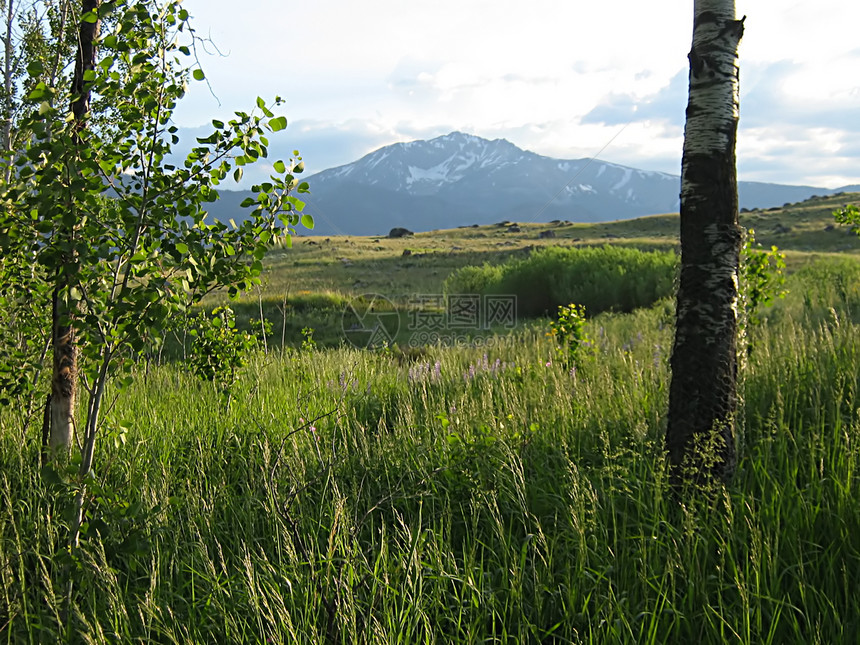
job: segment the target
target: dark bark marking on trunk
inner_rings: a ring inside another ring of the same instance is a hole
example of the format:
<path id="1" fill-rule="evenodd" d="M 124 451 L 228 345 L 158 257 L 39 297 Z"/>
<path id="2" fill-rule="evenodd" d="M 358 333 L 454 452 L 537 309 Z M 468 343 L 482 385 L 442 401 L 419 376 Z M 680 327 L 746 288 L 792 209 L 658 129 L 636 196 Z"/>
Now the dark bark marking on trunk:
<path id="1" fill-rule="evenodd" d="M 721 18 L 716 12 L 704 11 L 695 16 L 694 21 L 694 31 L 705 24 L 715 24 L 720 22 Z"/>
<path id="2" fill-rule="evenodd" d="M 84 80 L 84 72 L 96 69 L 96 49 L 95 42 L 98 32 L 100 21 L 92 22 L 93 23 L 81 21 L 79 31 L 79 41 L 72 86 L 72 92 L 73 98 L 71 108 L 75 118 L 77 130 L 85 127 L 84 118 L 89 109 L 90 101 L 90 92 L 88 84 Z M 82 0 L 82 14 L 98 11 L 100 0 Z"/>
<path id="3" fill-rule="evenodd" d="M 737 402 L 737 278 L 741 241 L 741 230 L 737 220 L 738 202 L 735 152 L 737 131 L 736 117 L 726 125 L 718 124 L 710 131 L 726 135 L 726 148 L 711 154 L 685 152 L 682 164 L 683 185 L 680 222 L 682 257 L 676 316 L 676 334 L 671 361 L 672 379 L 670 387 L 666 444 L 673 482 L 678 485 L 686 481 L 728 480 L 735 469 L 737 460 L 734 431 Z M 703 12 L 696 17 L 696 27 L 710 23 L 724 24 L 717 37 L 704 45 L 694 46 L 689 55 L 691 94 L 686 113 L 688 121 L 702 114 L 692 98 L 694 91 L 734 80 L 735 68 L 718 69 L 710 56 L 719 50 L 736 52 L 738 41 L 743 32 L 743 20 L 727 22 L 711 12 Z M 707 127 L 698 122 L 695 127 Z"/>
<path id="4" fill-rule="evenodd" d="M 51 408 L 52 394 L 49 393 L 46 397 L 43 412 L 42 437 L 40 454 L 41 456 L 41 465 L 43 466 L 48 462 L 50 455 L 50 444 L 49 446 L 50 430 Z"/>

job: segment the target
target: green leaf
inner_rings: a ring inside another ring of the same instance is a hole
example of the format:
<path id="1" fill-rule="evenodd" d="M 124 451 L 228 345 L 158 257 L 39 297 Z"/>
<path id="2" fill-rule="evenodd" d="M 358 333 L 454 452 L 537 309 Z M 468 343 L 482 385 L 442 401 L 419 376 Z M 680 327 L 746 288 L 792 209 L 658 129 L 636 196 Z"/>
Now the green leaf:
<path id="1" fill-rule="evenodd" d="M 273 165 L 275 172 L 279 174 L 282 174 L 286 172 L 286 167 L 283 161 L 279 160 L 273 164 Z"/>
<path id="2" fill-rule="evenodd" d="M 42 99 L 47 93 L 48 95 L 47 87 L 44 82 L 39 82 L 31 92 L 27 96 L 28 100 L 34 101 Z"/>
<path id="3" fill-rule="evenodd" d="M 241 181 L 243 174 L 243 168 L 241 167 L 237 167 L 234 171 L 233 175 L 235 182 L 237 182 Z"/>
<path id="4" fill-rule="evenodd" d="M 314 219 L 310 214 L 304 213 L 301 217 L 301 223 L 305 228 L 313 230 L 314 226 Z"/>
<path id="5" fill-rule="evenodd" d="M 301 211 L 305 207 L 306 203 L 293 196 L 285 196 L 285 201 L 293 206 L 297 211 Z"/>
<path id="6" fill-rule="evenodd" d="M 285 129 L 287 126 L 287 121 L 286 117 L 281 116 L 270 120 L 268 125 L 271 130 L 275 132 Z"/>
<path id="7" fill-rule="evenodd" d="M 32 61 L 27 66 L 27 71 L 29 75 L 34 77 L 38 76 L 44 72 L 44 68 L 41 62 L 37 61 Z"/>
<path id="8" fill-rule="evenodd" d="M 205 79 L 205 75 L 203 71 L 202 70 L 198 68 L 199 69 L 195 69 L 192 73 L 194 79 L 198 81 L 201 81 Z"/>
<path id="9" fill-rule="evenodd" d="M 86 13 L 81 16 L 81 22 L 86 23 L 93 24 L 98 21 L 98 16 L 95 12 L 91 11 Z"/>
<path id="10" fill-rule="evenodd" d="M 44 483 L 51 485 L 58 485 L 63 484 L 63 480 L 55 469 L 49 464 L 42 466 L 40 474 Z"/>
<path id="11" fill-rule="evenodd" d="M 197 139 L 198 143 L 205 144 L 213 144 L 217 143 L 217 139 L 218 137 L 217 133 L 213 133 L 207 137 L 203 138 L 198 137 Z"/>

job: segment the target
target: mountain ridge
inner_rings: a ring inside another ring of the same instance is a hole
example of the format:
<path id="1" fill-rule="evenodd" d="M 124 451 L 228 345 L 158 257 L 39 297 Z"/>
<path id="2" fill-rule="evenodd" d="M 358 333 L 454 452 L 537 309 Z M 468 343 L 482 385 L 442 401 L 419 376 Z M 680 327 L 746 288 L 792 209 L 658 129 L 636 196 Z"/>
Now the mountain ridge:
<path id="1" fill-rule="evenodd" d="M 490 140 L 457 131 L 433 139 L 396 143 L 378 149 L 353 162 L 321 171 L 307 178 L 312 193 L 301 197 L 307 202 L 306 210 L 317 222 L 313 234 L 380 235 L 395 227 L 404 227 L 417 232 L 501 221 L 546 221 L 601 222 L 679 211 L 680 178 L 676 175 L 638 169 L 596 159 L 556 159 L 522 149 L 505 139 Z M 834 189 L 753 182 L 739 182 L 739 199 L 741 208 L 767 208 L 806 199 L 814 195 L 831 195 L 852 188 Z M 230 210 L 235 218 L 239 200 L 222 192 L 227 201 L 211 210 L 214 217 L 223 218 L 221 211 Z"/>

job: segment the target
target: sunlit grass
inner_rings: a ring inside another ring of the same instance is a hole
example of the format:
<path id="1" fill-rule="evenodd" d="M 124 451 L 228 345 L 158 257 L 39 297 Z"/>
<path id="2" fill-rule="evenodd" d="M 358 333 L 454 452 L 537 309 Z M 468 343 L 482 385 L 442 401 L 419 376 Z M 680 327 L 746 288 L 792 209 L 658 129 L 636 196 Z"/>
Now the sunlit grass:
<path id="1" fill-rule="evenodd" d="M 739 437 L 743 456 L 732 484 L 707 496 L 678 499 L 667 486 L 662 449 L 673 321 L 670 303 L 624 315 L 600 315 L 587 323 L 594 350 L 572 365 L 560 362 L 541 322 L 479 347 L 428 347 L 410 354 L 343 347 L 302 351 L 276 348 L 252 357 L 227 409 L 215 388 L 192 377 L 180 362 L 149 366 L 107 412 L 108 427 L 130 422 L 125 441 L 108 432 L 99 447 L 81 550 L 74 561 L 65 553 L 67 490 L 40 479 L 35 424 L 23 439 L 13 410 L 5 410 L 0 455 L 0 635 L 5 642 L 310 643 L 851 643 L 860 639 L 860 505 L 860 420 L 857 401 L 860 350 L 853 284 L 821 279 L 832 267 L 821 266 L 791 278 L 792 292 L 753 333 L 754 346 L 743 373 Z M 75 580 L 71 606 L 65 605 L 68 578 Z"/>

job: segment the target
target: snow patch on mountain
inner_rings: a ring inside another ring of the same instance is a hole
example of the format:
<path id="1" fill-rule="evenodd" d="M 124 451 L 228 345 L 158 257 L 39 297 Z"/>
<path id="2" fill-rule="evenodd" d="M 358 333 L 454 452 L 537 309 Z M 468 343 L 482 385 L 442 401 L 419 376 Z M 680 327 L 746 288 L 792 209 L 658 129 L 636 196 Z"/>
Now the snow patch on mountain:
<path id="1" fill-rule="evenodd" d="M 610 188 L 611 191 L 616 191 L 628 184 L 632 176 L 632 169 L 628 168 L 624 168 L 624 173 L 622 179 Z"/>
<path id="2" fill-rule="evenodd" d="M 368 170 L 371 170 L 377 166 L 388 157 L 392 152 L 384 149 L 380 154 L 376 155 L 376 158 L 372 160 L 371 164 L 369 166 Z"/>
<path id="3" fill-rule="evenodd" d="M 329 178 L 338 178 L 348 176 L 352 172 L 355 166 L 351 164 L 338 167 L 325 171 Z"/>
<path id="4" fill-rule="evenodd" d="M 437 182 L 443 182 L 447 181 L 448 177 L 447 161 L 430 168 L 423 168 L 412 166 L 408 166 L 408 175 L 405 180 L 408 186 L 416 182 L 426 182 L 430 181 Z"/>
<path id="5" fill-rule="evenodd" d="M 478 158 L 475 154 L 458 155 L 454 154 L 441 162 L 429 167 L 424 167 L 416 165 L 408 165 L 405 183 L 407 187 L 417 182 L 433 182 L 439 184 L 453 183 L 463 178 L 465 172 L 474 165 Z"/>

